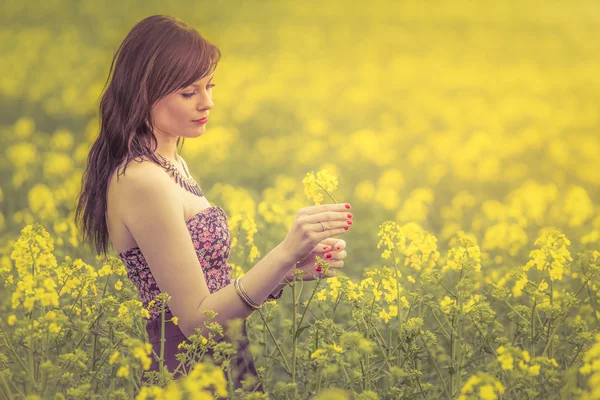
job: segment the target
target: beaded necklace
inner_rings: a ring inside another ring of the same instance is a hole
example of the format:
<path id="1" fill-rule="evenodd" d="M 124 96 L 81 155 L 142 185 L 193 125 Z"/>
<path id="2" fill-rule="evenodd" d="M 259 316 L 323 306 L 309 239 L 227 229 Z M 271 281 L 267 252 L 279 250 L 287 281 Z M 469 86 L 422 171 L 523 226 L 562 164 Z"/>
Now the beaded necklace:
<path id="1" fill-rule="evenodd" d="M 177 167 L 169 160 L 157 151 L 156 152 L 159 156 L 164 162 L 162 166 L 167 172 L 172 174 L 176 181 L 180 186 L 184 188 L 188 191 L 200 197 L 205 197 L 197 182 L 190 175 L 184 160 L 178 155 L 178 157 L 183 166 L 185 172 L 187 176 L 182 176 Z"/>

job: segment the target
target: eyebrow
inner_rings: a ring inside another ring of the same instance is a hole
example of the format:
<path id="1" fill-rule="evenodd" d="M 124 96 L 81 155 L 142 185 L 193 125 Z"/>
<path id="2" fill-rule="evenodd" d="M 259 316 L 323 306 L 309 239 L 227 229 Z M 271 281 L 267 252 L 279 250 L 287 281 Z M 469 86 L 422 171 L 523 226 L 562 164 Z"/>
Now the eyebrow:
<path id="1" fill-rule="evenodd" d="M 195 83 L 188 86 L 196 87 L 200 87 L 200 85 L 199 84 L 195 84 Z M 214 74 L 209 80 L 210 83 L 213 79 L 214 77 Z"/>

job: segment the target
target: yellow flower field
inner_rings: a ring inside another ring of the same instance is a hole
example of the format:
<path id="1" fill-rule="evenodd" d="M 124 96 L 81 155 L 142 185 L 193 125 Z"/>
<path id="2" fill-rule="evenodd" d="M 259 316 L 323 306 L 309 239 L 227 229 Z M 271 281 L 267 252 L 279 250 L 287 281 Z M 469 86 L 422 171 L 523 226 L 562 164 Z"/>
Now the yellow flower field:
<path id="1" fill-rule="evenodd" d="M 57 0 L 35 5 L 7 1 L 0 18 L 0 95 L 3 107 L 0 133 L 0 399 L 378 399 L 600 399 L 600 53 L 598 49 L 600 5 L 595 1 L 448 1 L 293 2 L 84 2 Z M 116 252 L 104 259 L 83 243 L 73 216 L 90 147 L 99 133 L 98 104 L 115 49 L 134 23 L 151 14 L 168 14 L 183 19 L 219 48 L 223 54 L 215 73 L 214 110 L 204 135 L 184 142 L 180 152 L 210 202 L 227 211 L 232 243 L 230 260 L 237 278 L 283 240 L 300 207 L 326 203 L 351 202 L 354 225 L 343 237 L 348 255 L 341 273 L 334 277 L 289 284 L 280 300 L 268 302 L 248 319 L 251 348 L 267 394 L 253 393 L 253 381 L 236 391 L 224 373 L 233 354 L 232 345 L 196 334 L 185 356 L 197 362 L 182 380 L 173 380 L 169 370 L 151 374 L 151 383 L 142 385 L 140 377 L 150 366 L 152 351 L 144 328 L 148 315 Z M 216 351 L 216 365 L 203 357 L 209 347 Z"/>

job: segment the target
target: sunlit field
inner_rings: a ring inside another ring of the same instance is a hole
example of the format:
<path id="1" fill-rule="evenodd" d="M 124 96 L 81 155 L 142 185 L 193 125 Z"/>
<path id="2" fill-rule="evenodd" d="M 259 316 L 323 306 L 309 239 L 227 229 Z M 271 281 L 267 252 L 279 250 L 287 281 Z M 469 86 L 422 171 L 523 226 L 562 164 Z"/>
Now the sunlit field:
<path id="1" fill-rule="evenodd" d="M 292 2 L 85 2 L 56 0 L 35 4 L 4 1 L 0 27 L 0 291 L 0 399 L 212 399 L 214 395 L 235 399 L 600 399 L 600 3 L 593 1 L 446 1 Z M 216 70 L 211 119 L 201 137 L 184 142 L 181 153 L 210 203 L 225 209 L 233 242 L 229 262 L 237 278 L 283 240 L 299 208 L 326 203 L 351 203 L 354 225 L 341 237 L 347 244 L 343 270 L 335 277 L 288 285 L 281 300 L 268 302 L 248 319 L 251 349 L 267 394 L 253 393 L 250 386 L 235 391 L 225 376 L 232 345 L 197 336 L 187 354 L 197 363 L 180 381 L 154 372 L 150 383 L 142 385 L 141 376 L 150 366 L 151 348 L 144 328 L 148 315 L 114 248 L 106 260 L 83 244 L 73 216 L 89 149 L 99 132 L 98 104 L 116 47 L 135 23 L 154 13 L 179 17 L 220 48 L 223 56 Z M 214 364 L 201 356 L 211 345 L 219 356 Z"/>

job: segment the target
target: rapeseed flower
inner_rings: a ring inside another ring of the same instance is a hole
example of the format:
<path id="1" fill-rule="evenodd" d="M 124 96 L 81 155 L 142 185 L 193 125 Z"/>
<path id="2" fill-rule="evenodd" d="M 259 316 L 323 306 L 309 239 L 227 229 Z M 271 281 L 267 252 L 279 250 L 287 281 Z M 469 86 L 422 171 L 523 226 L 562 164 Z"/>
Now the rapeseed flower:
<path id="1" fill-rule="evenodd" d="M 307 197 L 317 205 L 320 205 L 323 201 L 323 191 L 331 197 L 330 193 L 337 189 L 338 183 L 337 177 L 330 175 L 326 169 L 323 170 L 316 173 L 316 178 L 313 171 L 309 172 L 302 181 L 304 188 L 304 192 Z"/>
<path id="2" fill-rule="evenodd" d="M 561 280 L 565 272 L 570 266 L 571 256 L 567 246 L 569 246 L 570 242 L 563 233 L 555 229 L 549 229 L 544 231 L 540 237 L 535 241 L 535 245 L 540 246 L 542 248 L 531 251 L 530 256 L 532 259 L 528 261 L 524 268 L 525 271 L 535 266 L 539 271 L 548 271 L 551 280 Z"/>

